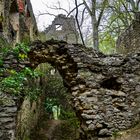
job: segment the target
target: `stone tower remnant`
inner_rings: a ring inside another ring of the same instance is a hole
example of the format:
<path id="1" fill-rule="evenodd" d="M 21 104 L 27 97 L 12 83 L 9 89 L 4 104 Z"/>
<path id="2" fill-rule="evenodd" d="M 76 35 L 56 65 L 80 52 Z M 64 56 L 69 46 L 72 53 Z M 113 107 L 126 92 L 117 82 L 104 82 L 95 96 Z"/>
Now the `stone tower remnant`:
<path id="1" fill-rule="evenodd" d="M 67 41 L 69 43 L 78 43 L 78 33 L 76 29 L 75 20 L 73 16 L 69 17 L 64 16 L 66 15 L 60 14 L 54 19 L 54 20 L 50 26 L 46 28 L 45 32 L 47 36 L 47 39 L 51 39 L 52 37 L 54 39 Z"/>
<path id="2" fill-rule="evenodd" d="M 35 18 L 33 12 L 32 6 L 30 0 L 1 0 L 0 3 L 0 32 L 1 36 L 2 36 L 9 42 L 13 42 L 18 43 L 23 40 L 26 36 L 29 36 L 30 39 L 33 40 L 34 36 L 37 32 L 37 26 Z"/>

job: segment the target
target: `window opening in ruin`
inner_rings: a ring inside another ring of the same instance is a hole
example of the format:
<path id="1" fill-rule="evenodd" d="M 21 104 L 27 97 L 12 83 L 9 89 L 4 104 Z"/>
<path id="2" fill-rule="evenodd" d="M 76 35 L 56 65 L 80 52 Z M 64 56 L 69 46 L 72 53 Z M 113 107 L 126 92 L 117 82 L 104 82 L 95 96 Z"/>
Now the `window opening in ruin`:
<path id="1" fill-rule="evenodd" d="M 10 11 L 10 13 L 14 13 L 18 12 L 18 7 L 16 1 L 17 0 L 13 0 L 11 4 Z"/>
<path id="2" fill-rule="evenodd" d="M 110 89 L 111 91 L 111 89 L 116 90 L 117 90 L 117 91 L 121 89 L 121 83 L 119 83 L 117 82 L 117 78 L 112 77 L 109 79 L 105 80 L 100 84 L 101 86 L 102 87 L 106 89 Z"/>
<path id="3" fill-rule="evenodd" d="M 61 31 L 62 29 L 62 25 L 55 25 L 56 32 L 57 31 Z"/>

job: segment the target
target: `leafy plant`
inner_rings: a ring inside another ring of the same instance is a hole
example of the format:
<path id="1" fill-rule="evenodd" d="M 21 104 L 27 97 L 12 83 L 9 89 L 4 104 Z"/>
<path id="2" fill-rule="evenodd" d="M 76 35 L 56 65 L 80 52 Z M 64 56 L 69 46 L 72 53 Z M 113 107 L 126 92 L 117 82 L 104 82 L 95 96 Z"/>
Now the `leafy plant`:
<path id="1" fill-rule="evenodd" d="M 41 93 L 39 88 L 31 86 L 28 83 L 28 79 L 29 77 L 33 80 L 41 75 L 36 71 L 34 71 L 28 68 L 26 68 L 20 72 L 16 72 L 15 70 L 11 70 L 9 71 L 11 75 L 5 78 L 1 81 L 0 86 L 1 90 L 5 92 L 12 93 L 19 96 L 22 95 L 27 95 L 32 100 L 36 100 L 37 98 L 40 94 Z"/>
<path id="2" fill-rule="evenodd" d="M 48 112 L 52 112 L 52 107 L 56 105 L 59 105 L 58 100 L 54 98 L 46 98 L 44 105 L 45 105 L 45 110 Z"/>
<path id="3" fill-rule="evenodd" d="M 16 46 L 12 49 L 14 50 L 12 50 L 14 54 L 18 57 L 22 59 L 27 58 L 27 54 L 30 50 L 29 46 L 25 43 L 19 43 L 21 44 L 16 44 Z"/>
<path id="4" fill-rule="evenodd" d="M 20 94 L 20 93 L 23 89 L 23 84 L 25 80 L 24 74 L 22 73 L 16 73 L 12 75 L 3 79 L 1 82 L 1 88 L 3 91 L 12 93 L 16 94 Z"/>
<path id="5" fill-rule="evenodd" d="M 4 60 L 0 59 L 0 66 L 3 65 L 3 61 Z"/>

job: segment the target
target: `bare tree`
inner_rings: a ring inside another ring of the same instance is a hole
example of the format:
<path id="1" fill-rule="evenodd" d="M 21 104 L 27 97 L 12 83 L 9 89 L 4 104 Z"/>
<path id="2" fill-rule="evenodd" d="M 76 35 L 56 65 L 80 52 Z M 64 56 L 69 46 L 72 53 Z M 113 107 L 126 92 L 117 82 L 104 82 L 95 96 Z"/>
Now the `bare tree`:
<path id="1" fill-rule="evenodd" d="M 82 32 L 81 31 L 81 30 L 78 18 L 78 7 L 77 0 L 75 0 L 76 9 L 76 13 L 75 16 L 78 28 L 82 42 L 84 46 L 85 46 L 85 45 Z"/>
<path id="2" fill-rule="evenodd" d="M 102 18 L 106 7 L 108 3 L 108 0 L 104 0 L 100 3 L 96 0 L 90 0 L 89 4 L 86 0 L 83 0 L 83 2 L 91 18 L 92 29 L 93 45 L 94 49 L 99 50 L 99 28 L 101 21 Z"/>

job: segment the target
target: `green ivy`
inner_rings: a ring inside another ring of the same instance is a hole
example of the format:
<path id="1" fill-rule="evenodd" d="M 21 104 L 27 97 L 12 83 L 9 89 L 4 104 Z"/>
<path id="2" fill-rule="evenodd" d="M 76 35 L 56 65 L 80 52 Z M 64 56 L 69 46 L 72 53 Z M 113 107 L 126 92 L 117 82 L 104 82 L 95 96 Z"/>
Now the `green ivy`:
<path id="1" fill-rule="evenodd" d="M 23 83 L 25 79 L 24 75 L 22 74 L 24 73 L 16 73 L 12 75 L 3 79 L 1 82 L 1 88 L 3 91 L 12 93 L 16 94 L 20 94 L 20 93 L 23 89 Z"/>
<path id="2" fill-rule="evenodd" d="M 3 60 L 1 58 L 0 60 L 0 66 L 4 65 L 3 64 Z"/>
<path id="3" fill-rule="evenodd" d="M 16 44 L 15 48 L 12 50 L 18 53 L 21 51 L 23 51 L 25 53 L 29 52 L 30 50 L 29 46 L 25 43 L 19 43 L 21 44 Z"/>
<path id="4" fill-rule="evenodd" d="M 52 107 L 56 105 L 59 105 L 58 100 L 55 98 L 46 98 L 44 105 L 45 105 L 45 110 L 48 112 L 52 112 Z"/>
<path id="5" fill-rule="evenodd" d="M 40 76 L 43 74 L 39 71 L 35 70 L 33 70 L 27 67 L 22 70 L 23 71 L 17 72 L 13 69 L 9 70 L 9 69 L 0 68 L 0 77 L 5 72 L 11 75 L 5 78 L 0 78 L 0 89 L 4 92 L 12 94 L 14 94 L 17 96 L 21 96 L 25 95 L 29 97 L 32 100 L 37 100 L 38 96 L 43 92 L 40 91 L 42 90 L 38 88 L 40 87 L 36 87 L 36 83 L 34 81 Z M 0 66 L 4 65 L 3 64 L 3 58 L 7 57 L 11 53 L 15 55 L 19 61 L 25 60 L 27 58 L 27 54 L 30 50 L 29 45 L 26 43 L 19 43 L 21 44 L 17 44 L 13 47 L 8 46 L 2 47 L 0 49 L 1 52 L 0 57 Z M 34 85 L 33 83 L 34 82 Z"/>
<path id="6" fill-rule="evenodd" d="M 3 79 L 0 84 L 0 89 L 3 91 L 7 93 L 11 93 L 17 95 L 17 96 L 26 95 L 32 100 L 37 100 L 37 98 L 40 94 L 41 92 L 39 88 L 32 86 L 31 87 L 28 83 L 28 78 L 32 79 L 33 80 L 34 80 L 40 76 L 40 73 L 36 71 L 34 71 L 28 68 L 26 68 L 20 72 L 16 72 L 15 70 L 11 70 L 9 71 L 11 75 Z"/>
<path id="7" fill-rule="evenodd" d="M 19 43 L 21 44 L 16 44 L 16 45 L 12 50 L 12 51 L 19 59 L 23 59 L 23 61 L 26 57 L 27 59 L 27 54 L 30 50 L 29 46 L 25 43 Z"/>

